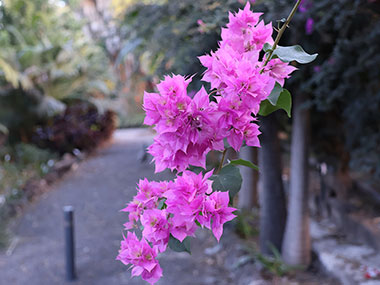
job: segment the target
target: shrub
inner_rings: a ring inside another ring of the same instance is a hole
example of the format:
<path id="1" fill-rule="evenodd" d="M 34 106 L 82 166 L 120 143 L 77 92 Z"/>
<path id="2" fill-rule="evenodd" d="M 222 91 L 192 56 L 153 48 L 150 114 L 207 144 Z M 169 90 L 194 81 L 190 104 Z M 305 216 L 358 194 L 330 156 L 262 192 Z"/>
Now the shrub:
<path id="1" fill-rule="evenodd" d="M 48 148 L 58 152 L 61 154 L 68 152 L 72 152 L 74 149 L 78 149 L 82 151 L 91 151 L 105 141 L 110 138 L 116 126 L 115 115 L 112 111 L 99 112 L 95 106 L 84 102 L 80 102 L 75 104 L 68 106 L 64 113 L 55 116 L 44 125 L 40 125 L 35 128 L 32 138 L 33 143 L 42 148 Z"/>

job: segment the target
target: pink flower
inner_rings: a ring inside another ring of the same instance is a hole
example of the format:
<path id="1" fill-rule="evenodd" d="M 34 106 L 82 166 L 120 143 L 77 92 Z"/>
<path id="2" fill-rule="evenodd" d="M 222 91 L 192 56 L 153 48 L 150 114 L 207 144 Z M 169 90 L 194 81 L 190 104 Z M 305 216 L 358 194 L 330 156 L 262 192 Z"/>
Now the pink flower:
<path id="1" fill-rule="evenodd" d="M 206 194 L 210 194 L 212 191 L 211 185 L 212 183 L 208 178 L 212 176 L 212 172 L 209 172 L 204 175 L 204 177 L 202 173 L 196 174 L 190 171 L 184 171 L 182 175 L 177 177 L 174 181 L 172 189 L 168 190 L 164 195 L 167 199 L 166 203 L 167 203 L 169 213 L 172 208 L 182 208 L 179 210 L 186 210 L 185 206 L 189 206 L 197 198 Z"/>
<path id="2" fill-rule="evenodd" d="M 175 131 L 181 124 L 182 116 L 191 100 L 187 95 L 187 85 L 191 82 L 191 78 L 187 79 L 185 77 L 179 75 L 165 76 L 164 80 L 156 86 L 160 93 L 149 93 L 145 92 L 144 97 L 144 102 L 143 107 L 146 113 L 146 117 L 143 124 L 152 125 L 156 125 L 155 129 L 160 133 Z"/>
<path id="3" fill-rule="evenodd" d="M 210 82 L 214 94 L 210 103 L 210 96 L 203 87 L 197 92 L 187 90 L 192 78 L 179 75 L 166 76 L 157 86 L 157 93 L 145 93 L 143 107 L 146 113 L 145 124 L 152 126 L 157 133 L 153 143 L 148 149 L 155 163 L 155 171 L 159 172 L 168 168 L 179 172 L 175 180 L 159 182 L 145 180 L 140 180 L 137 188 L 138 192 L 132 201 L 122 211 L 129 212 L 129 219 L 125 226 L 126 230 L 142 224 L 142 240 L 138 239 L 135 234 L 129 232 L 122 242 L 118 257 L 124 264 L 131 264 L 133 276 L 140 276 L 152 285 L 162 276 L 162 270 L 156 259 L 158 253 L 165 251 L 171 235 L 181 242 L 188 236 L 194 236 L 197 225 L 211 229 L 218 242 L 223 232 L 223 225 L 235 217 L 233 213 L 236 209 L 229 206 L 229 192 L 213 192 L 212 183 L 209 179 L 214 172 L 196 174 L 186 169 L 190 166 L 198 166 L 206 168 L 206 155 L 211 150 L 224 150 L 224 138 L 237 152 L 245 144 L 251 146 L 261 146 L 258 137 L 260 133 L 256 117 L 260 108 L 260 103 L 268 97 L 277 82 L 283 86 L 285 81 L 296 68 L 278 59 L 272 59 L 264 67 L 265 57 L 261 56 L 264 43 L 273 44 L 271 23 L 267 24 L 260 20 L 261 13 L 252 13 L 248 0 L 244 9 L 229 15 L 229 23 L 222 29 L 220 47 L 210 54 L 198 58 L 206 68 L 202 81 Z M 206 26 L 202 20 L 198 20 L 199 27 L 204 30 Z"/>
<path id="4" fill-rule="evenodd" d="M 245 139 L 247 145 L 252 146 L 260 146 L 258 136 L 260 133 L 258 125 L 255 124 L 256 119 L 251 115 L 251 111 L 244 105 L 242 101 L 238 100 L 230 100 L 222 98 L 219 103 L 219 109 L 221 113 L 218 123 L 220 128 L 227 131 L 227 140 L 230 145 L 237 151 L 239 151 Z"/>
<path id="5" fill-rule="evenodd" d="M 302 1 L 299 7 L 299 11 L 302 13 L 306 13 L 312 6 L 313 5 L 312 1 L 308 0 L 302 0 Z"/>
<path id="6" fill-rule="evenodd" d="M 261 20 L 259 23 L 259 19 L 262 13 L 253 13 L 250 9 L 250 5 L 248 1 L 244 9 L 245 10 L 239 10 L 237 14 L 229 13 L 229 23 L 227 24 L 227 28 L 222 29 L 221 36 L 222 37 L 221 48 L 225 45 L 229 45 L 235 50 L 239 53 L 243 53 L 248 51 L 257 50 L 261 50 L 265 43 L 273 44 L 272 34 L 273 30 L 272 28 L 272 24 L 265 25 Z"/>
<path id="7" fill-rule="evenodd" d="M 177 98 L 182 98 L 187 96 L 187 88 L 190 82 L 191 82 L 191 78 L 186 78 L 180 75 L 174 75 L 174 74 L 171 76 L 165 76 L 163 81 L 160 82 L 157 86 L 157 88 L 161 96 L 168 97 L 172 99 Z"/>
<path id="8" fill-rule="evenodd" d="M 308 35 L 312 34 L 314 26 L 314 21 L 313 19 L 309 17 L 306 21 L 305 27 L 305 31 L 307 35 Z"/>
<path id="9" fill-rule="evenodd" d="M 279 59 L 271 59 L 268 63 L 264 68 L 265 73 L 266 73 L 273 78 L 282 86 L 284 85 L 285 79 L 289 78 L 291 73 L 297 69 L 297 68 L 292 66 L 287 63 L 283 62 Z"/>
<path id="10" fill-rule="evenodd" d="M 134 199 L 139 202 L 143 203 L 146 208 L 151 208 L 155 207 L 155 205 L 158 199 L 161 195 L 160 187 L 159 183 L 155 182 L 150 182 L 145 178 L 144 180 L 140 180 L 137 188 L 138 192 Z"/>
<path id="11" fill-rule="evenodd" d="M 147 115 L 145 123 L 150 124 L 154 124 L 158 134 L 153 143 L 147 150 L 154 158 L 157 173 L 167 168 L 181 172 L 185 170 L 189 165 L 199 166 L 205 168 L 205 164 L 206 154 L 211 150 L 219 150 L 223 149 L 223 135 L 215 125 L 218 119 L 217 105 L 209 101 L 209 96 L 203 87 L 191 98 L 187 95 L 186 90 L 189 81 L 180 76 L 173 75 L 173 77 L 167 77 L 157 86 L 161 94 L 150 93 L 146 93 L 147 98 L 144 99 L 144 105 Z M 159 104 L 154 100 L 161 100 Z"/>
<path id="12" fill-rule="evenodd" d="M 203 20 L 199 19 L 197 21 L 198 27 L 198 31 L 202 34 L 206 32 L 207 31 L 207 27 Z"/>
<path id="13" fill-rule="evenodd" d="M 206 198 L 203 214 L 205 214 L 198 219 L 201 224 L 206 227 L 211 229 L 218 242 L 223 232 L 223 226 L 226 222 L 231 220 L 235 218 L 235 215 L 231 213 L 237 210 L 236 209 L 228 206 L 229 200 L 228 192 L 215 192 Z"/>
<path id="14" fill-rule="evenodd" d="M 171 228 L 170 234 L 177 239 L 182 242 L 187 236 L 194 236 L 197 227 L 195 223 L 195 220 L 193 216 L 186 215 L 182 215 L 179 211 L 171 218 L 172 227 Z"/>
<path id="15" fill-rule="evenodd" d="M 258 135 L 262 134 L 261 133 L 259 130 L 259 126 L 255 124 L 252 123 L 252 124 L 246 126 L 245 130 L 244 128 L 243 131 L 244 138 L 245 140 L 247 145 L 250 146 L 256 147 L 260 147 L 260 142 L 258 138 Z"/>
<path id="16" fill-rule="evenodd" d="M 157 253 L 154 249 L 151 248 L 147 242 L 143 239 L 140 241 L 134 233 L 128 232 L 127 236 L 128 237 L 121 241 L 121 246 L 117 260 L 119 260 L 126 265 L 131 264 L 132 269 L 131 276 L 139 276 L 141 275 L 143 279 L 151 284 L 155 283 L 161 278 L 162 274 L 162 270 L 156 259 Z"/>
<path id="17" fill-rule="evenodd" d="M 153 247 L 157 248 L 160 253 L 166 250 L 167 245 L 169 241 L 170 230 L 170 226 L 168 222 L 168 215 L 166 211 L 167 210 L 152 209 L 144 211 L 141 217 L 141 223 L 144 228 L 142 233 L 144 238 L 148 241 L 152 243 Z"/>
<path id="18" fill-rule="evenodd" d="M 162 269 L 158 263 L 157 266 L 154 267 L 152 271 L 144 270 L 141 275 L 142 279 L 146 281 L 151 284 L 153 284 L 157 282 L 162 276 Z"/>
<path id="19" fill-rule="evenodd" d="M 124 224 L 124 228 L 127 230 L 132 229 L 137 223 L 140 219 L 143 209 L 143 207 L 141 203 L 135 200 L 131 201 L 133 202 L 128 203 L 127 207 L 121 210 L 121 211 L 130 213 L 129 214 L 128 220 L 129 221 Z"/>
<path id="20" fill-rule="evenodd" d="M 198 18 L 197 23 L 199 26 L 205 25 L 206 24 L 202 21 L 204 20 L 199 19 Z"/>
<path id="21" fill-rule="evenodd" d="M 171 183 L 166 181 L 156 182 L 154 181 L 150 182 L 145 178 L 144 180 L 140 180 L 137 188 L 138 192 L 133 201 L 128 204 L 126 208 L 121 210 L 129 213 L 129 221 L 124 224 L 126 230 L 132 229 L 136 225 L 140 218 L 144 210 L 156 208 L 159 202 L 159 200 L 163 195 L 170 187 Z"/>
<path id="22" fill-rule="evenodd" d="M 196 174 L 189 171 L 184 171 L 182 176 L 178 176 L 174 183 L 173 188 L 165 193 L 167 207 L 167 211 L 174 215 L 171 219 L 172 224 L 171 233 L 174 237 L 181 241 L 187 236 L 193 236 L 196 229 L 195 221 L 200 214 L 203 208 L 203 204 L 208 194 L 212 193 L 211 182 L 208 178 L 213 174 L 209 172 L 204 175 L 202 173 Z"/>

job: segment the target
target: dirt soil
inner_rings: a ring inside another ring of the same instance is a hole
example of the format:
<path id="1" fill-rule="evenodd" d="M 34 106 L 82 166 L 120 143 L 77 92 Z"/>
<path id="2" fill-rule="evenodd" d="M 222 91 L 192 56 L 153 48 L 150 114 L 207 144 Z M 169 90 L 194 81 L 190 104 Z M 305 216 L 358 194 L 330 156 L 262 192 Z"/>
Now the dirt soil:
<path id="1" fill-rule="evenodd" d="M 126 214 L 118 211 L 135 195 L 137 180 L 144 177 L 157 180 L 171 178 L 169 173 L 154 174 L 153 165 L 142 161 L 144 154 L 143 149 L 152 141 L 152 134 L 146 128 L 116 131 L 113 143 L 99 151 L 93 156 L 81 163 L 78 168 L 67 175 L 47 192 L 25 210 L 24 214 L 13 222 L 11 228 L 13 235 L 11 246 L 0 254 L 0 284 L 41 285 L 66 284 L 65 276 L 63 215 L 62 208 L 67 205 L 72 205 L 75 209 L 76 266 L 78 279 L 70 284 L 100 285 L 125 284 L 147 284 L 139 278 L 131 278 L 126 266 L 115 260 L 121 240 L 123 224 L 126 220 Z M 319 272 L 311 271 L 299 274 L 291 278 L 283 278 L 270 281 L 247 253 L 244 244 L 234 233 L 234 228 L 231 224 L 225 227 L 225 233 L 219 245 L 208 231 L 199 231 L 192 243 L 192 254 L 173 252 L 169 250 L 160 256 L 159 260 L 165 275 L 157 284 L 166 284 L 170 285 L 217 284 L 257 285 L 262 284 L 338 284 Z"/>

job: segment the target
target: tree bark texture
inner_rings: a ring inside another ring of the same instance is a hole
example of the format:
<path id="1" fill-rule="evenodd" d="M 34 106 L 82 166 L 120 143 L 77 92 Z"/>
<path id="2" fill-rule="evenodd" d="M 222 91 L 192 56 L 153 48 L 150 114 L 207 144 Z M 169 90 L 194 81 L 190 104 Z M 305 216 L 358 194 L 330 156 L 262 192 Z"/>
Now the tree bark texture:
<path id="1" fill-rule="evenodd" d="M 259 152 L 260 182 L 261 189 L 259 193 L 260 209 L 260 253 L 269 255 L 273 254 L 272 245 L 281 252 L 281 248 L 286 219 L 286 205 L 282 177 L 281 153 L 278 135 L 278 127 L 275 114 L 260 118 L 261 133 L 262 132 L 260 140 L 262 146 Z"/>
<path id="2" fill-rule="evenodd" d="M 308 189 L 308 139 L 309 117 L 309 112 L 306 108 L 302 108 L 302 104 L 306 101 L 306 96 L 303 94 L 297 94 L 294 99 L 293 114 L 293 121 L 291 141 L 291 159 L 290 164 L 291 170 L 289 193 L 288 215 L 282 251 L 283 258 L 285 262 L 291 265 L 309 265 L 311 258 L 311 243 L 309 229 Z"/>
<path id="3" fill-rule="evenodd" d="M 258 171 L 245 166 L 239 166 L 240 170 L 243 180 L 240 192 L 239 190 L 238 208 L 244 210 L 249 211 L 258 206 L 258 196 L 257 189 L 258 175 Z M 257 164 L 257 148 L 249 147 L 248 146 L 242 148 L 239 154 L 240 158 L 246 160 L 250 161 L 255 164 Z"/>

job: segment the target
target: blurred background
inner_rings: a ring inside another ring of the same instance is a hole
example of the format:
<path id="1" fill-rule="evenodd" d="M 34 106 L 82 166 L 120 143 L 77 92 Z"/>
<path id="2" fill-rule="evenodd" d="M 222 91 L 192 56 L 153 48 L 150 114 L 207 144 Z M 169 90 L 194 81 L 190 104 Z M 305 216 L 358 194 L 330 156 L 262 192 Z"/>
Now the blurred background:
<path id="1" fill-rule="evenodd" d="M 241 193 L 235 204 L 242 210 L 237 220 L 230 225 L 225 242 L 232 239 L 236 247 L 227 245 L 221 249 L 207 242 L 192 258 L 199 258 L 211 266 L 220 266 L 213 278 L 192 284 L 224 284 L 220 278 L 234 284 L 268 284 L 252 282 L 259 280 L 273 284 L 288 284 L 293 281 L 302 284 L 359 284 L 365 282 L 380 282 L 380 259 L 377 254 L 380 247 L 380 2 L 376 0 L 304 0 L 280 44 L 285 45 L 301 44 L 308 53 L 319 53 L 314 63 L 299 67 L 285 87 L 293 94 L 293 116 L 289 119 L 282 110 L 260 120 L 262 131 L 272 135 L 261 137 L 263 149 L 245 149 L 241 156 L 258 164 L 262 173 L 241 169 L 244 181 Z M 116 173 L 124 167 L 99 158 L 115 153 L 153 173 L 150 165 L 145 164 L 144 148 L 148 146 L 152 135 L 148 129 L 142 130 L 144 115 L 142 108 L 143 91 L 152 91 L 165 74 L 195 75 L 189 90 L 194 91 L 200 89 L 203 68 L 197 58 L 217 48 L 221 29 L 228 22 L 228 12 L 244 7 L 246 1 L 180 0 L 0 0 L 0 246 L 3 252 L 0 261 L 0 280 L 10 263 L 16 266 L 25 256 L 19 253 L 19 260 L 11 257 L 17 254 L 17 236 L 22 236 L 22 229 L 14 225 L 27 224 L 26 215 L 39 219 L 38 208 L 42 196 L 51 191 L 64 191 L 65 187 L 53 186 L 71 179 L 70 174 L 61 181 L 62 175 L 68 171 L 75 172 L 79 161 L 87 158 L 91 167 L 115 168 Z M 254 11 L 262 12 L 266 22 L 272 21 L 275 28 L 289 13 L 295 0 L 256 0 L 251 2 Z M 113 200 L 104 200 L 105 206 L 118 202 L 117 207 L 109 215 L 110 220 L 134 192 L 137 175 L 124 168 L 136 180 L 129 185 L 128 195 L 123 192 Z M 223 252 L 235 256 L 228 277 L 222 275 L 226 261 L 220 261 Z M 117 277 L 97 282 L 89 277 L 83 284 L 118 284 L 131 281 Z M 61 279 L 45 277 L 31 284 L 62 284 L 64 277 L 59 275 Z M 124 188 L 125 180 L 115 181 L 119 175 L 112 172 L 115 178 L 106 188 Z M 186 282 L 176 283 L 175 274 L 161 284 L 191 284 Z M 6 274 L 13 284 L 25 284 L 11 273 Z M 85 161 L 78 171 L 87 175 L 91 173 Z M 111 276 L 115 266 L 113 259 L 109 264 L 110 272 L 103 272 L 103 276 Z M 110 258 L 117 255 L 117 242 Z M 94 207 L 103 202 L 94 197 Z M 120 235 L 122 222 L 114 235 Z M 303 270 L 285 264 L 301 265 Z M 108 258 L 99 254 L 98 259 Z"/>

